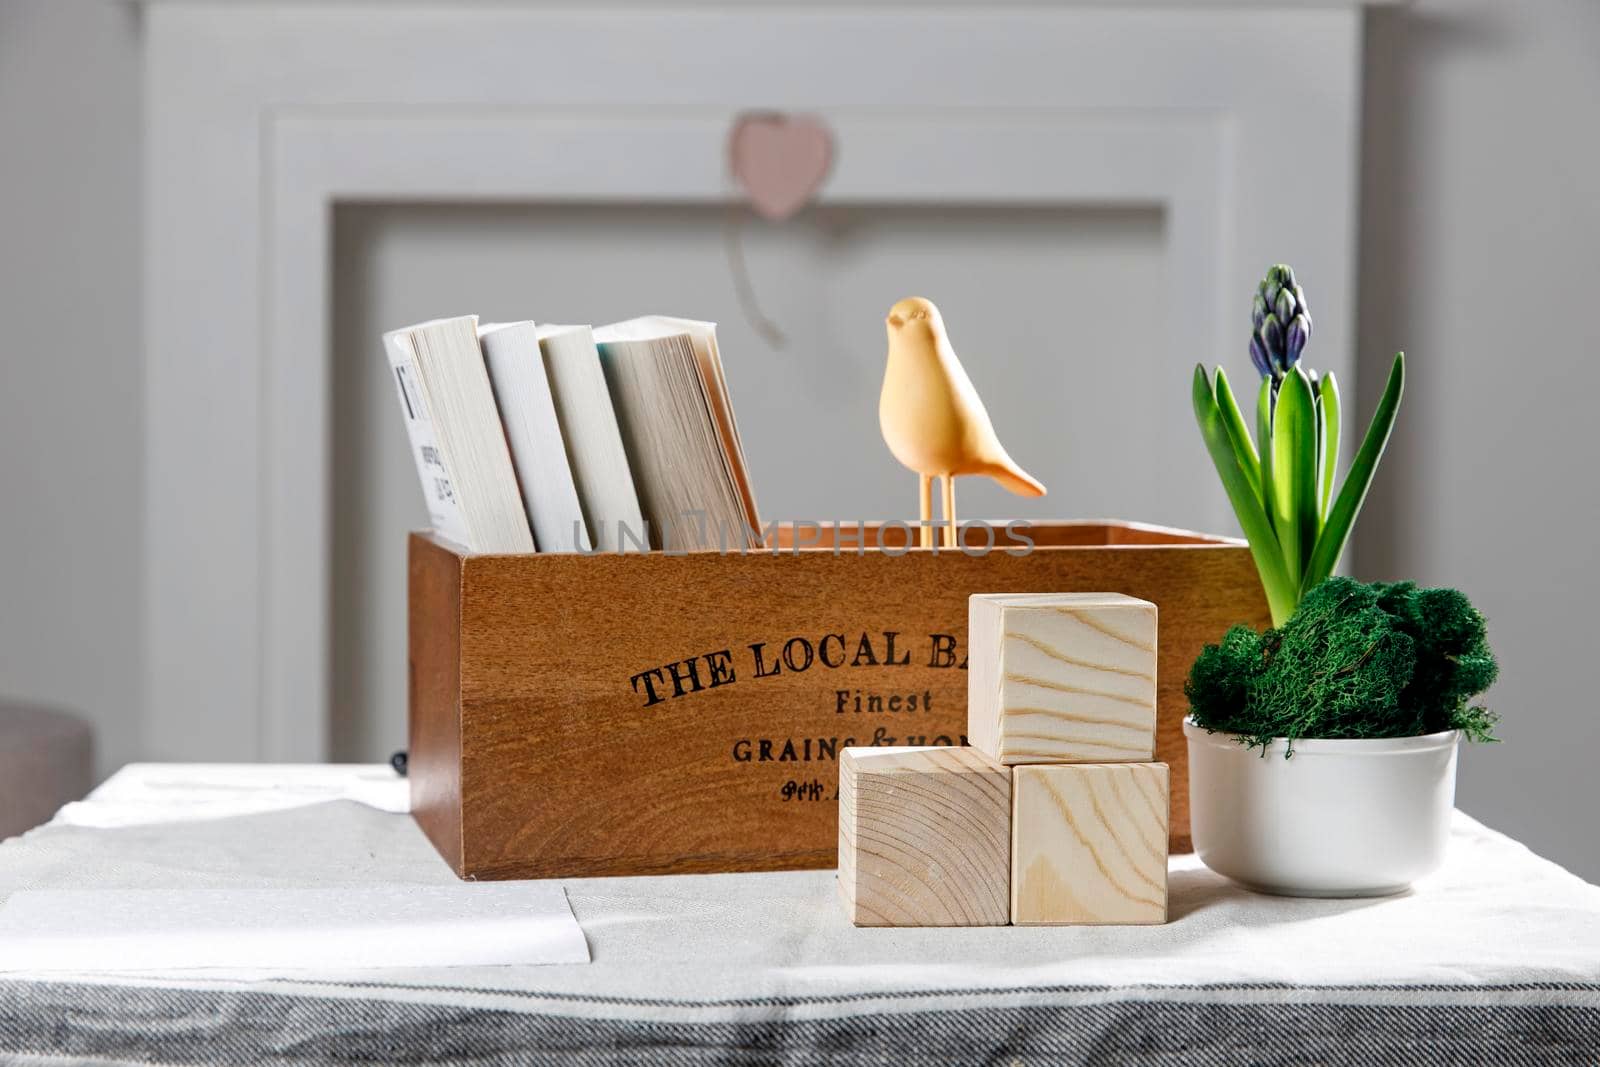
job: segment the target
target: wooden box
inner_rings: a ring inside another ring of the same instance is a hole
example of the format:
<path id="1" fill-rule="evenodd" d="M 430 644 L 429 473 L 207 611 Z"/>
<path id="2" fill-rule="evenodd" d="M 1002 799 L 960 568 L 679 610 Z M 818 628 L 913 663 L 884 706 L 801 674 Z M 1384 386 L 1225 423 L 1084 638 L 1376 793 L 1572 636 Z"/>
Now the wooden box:
<path id="1" fill-rule="evenodd" d="M 1248 549 L 1239 541 L 1131 523 L 1035 523 L 1025 531 L 1036 545 L 1027 553 L 1005 538 L 988 554 L 902 549 L 904 528 L 825 528 L 817 544 L 795 550 L 793 530 L 778 531 L 779 549 L 745 554 L 467 555 L 427 533 L 412 534 L 409 555 L 410 776 L 414 816 L 461 877 L 495 879 L 832 867 L 837 856 L 837 754 L 851 745 L 961 744 L 966 731 L 966 599 L 974 592 L 1115 591 L 1152 601 L 1159 606 L 1157 759 L 1171 765 L 1172 848 L 1189 848 L 1183 681 L 1194 656 L 1235 622 L 1267 626 L 1268 612 Z"/>

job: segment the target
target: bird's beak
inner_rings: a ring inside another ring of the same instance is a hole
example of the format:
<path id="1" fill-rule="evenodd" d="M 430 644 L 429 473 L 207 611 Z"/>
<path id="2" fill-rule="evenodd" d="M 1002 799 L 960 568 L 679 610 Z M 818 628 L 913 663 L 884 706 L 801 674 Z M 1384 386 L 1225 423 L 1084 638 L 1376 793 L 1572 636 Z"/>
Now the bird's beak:
<path id="1" fill-rule="evenodd" d="M 890 314 L 887 318 L 887 323 L 893 328 L 899 328 L 904 324 L 904 320 L 897 314 Z"/>

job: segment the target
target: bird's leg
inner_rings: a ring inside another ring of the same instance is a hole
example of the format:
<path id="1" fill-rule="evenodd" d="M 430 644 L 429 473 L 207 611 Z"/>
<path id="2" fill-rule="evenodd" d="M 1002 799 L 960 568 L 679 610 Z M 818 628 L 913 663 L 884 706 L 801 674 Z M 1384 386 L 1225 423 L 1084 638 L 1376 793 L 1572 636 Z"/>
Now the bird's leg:
<path id="1" fill-rule="evenodd" d="M 947 474 L 943 476 L 943 546 L 948 547 L 957 547 L 957 528 L 956 521 L 953 475 Z"/>
<path id="2" fill-rule="evenodd" d="M 933 544 L 932 513 L 932 476 L 927 474 L 920 474 L 920 510 L 919 543 L 920 547 L 931 548 Z"/>

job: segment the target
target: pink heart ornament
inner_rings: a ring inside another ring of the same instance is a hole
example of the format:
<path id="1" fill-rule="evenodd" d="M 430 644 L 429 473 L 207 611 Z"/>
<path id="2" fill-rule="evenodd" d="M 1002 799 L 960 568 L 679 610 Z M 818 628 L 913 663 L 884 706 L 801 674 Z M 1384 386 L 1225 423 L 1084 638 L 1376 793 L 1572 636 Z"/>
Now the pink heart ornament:
<path id="1" fill-rule="evenodd" d="M 785 221 L 810 202 L 828 175 L 833 156 L 833 138 L 821 120 L 810 116 L 792 116 L 779 113 L 749 113 L 736 118 L 728 140 L 730 170 L 756 212 L 770 221 Z"/>

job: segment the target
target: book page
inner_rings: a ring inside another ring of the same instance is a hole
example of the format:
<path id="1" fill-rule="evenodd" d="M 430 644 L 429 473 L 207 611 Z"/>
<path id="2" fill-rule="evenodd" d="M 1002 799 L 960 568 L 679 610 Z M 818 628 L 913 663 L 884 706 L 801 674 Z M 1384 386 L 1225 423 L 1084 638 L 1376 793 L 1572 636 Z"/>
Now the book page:
<path id="1" fill-rule="evenodd" d="M 693 346 L 699 376 L 718 435 L 725 467 L 753 541 L 759 536 L 759 518 L 749 478 L 747 464 L 730 399 L 716 338 L 714 323 L 666 316 L 650 316 L 640 321 L 658 324 L 665 331 L 682 331 L 688 335 Z"/>
<path id="2" fill-rule="evenodd" d="M 450 467 L 452 483 L 471 536 L 468 546 L 476 553 L 503 554 L 534 552 L 535 545 L 503 426 L 477 335 L 477 316 L 460 316 L 422 323 L 408 329 L 420 381 L 436 437 Z"/>
<path id="3" fill-rule="evenodd" d="M 639 338 L 629 323 L 625 329 L 602 328 L 594 333 L 638 492 L 640 506 L 651 527 L 651 543 L 655 548 L 698 550 L 749 547 L 750 538 L 713 413 L 699 373 L 692 339 L 681 329 Z M 686 523 L 699 525 L 699 529 L 686 528 Z"/>

